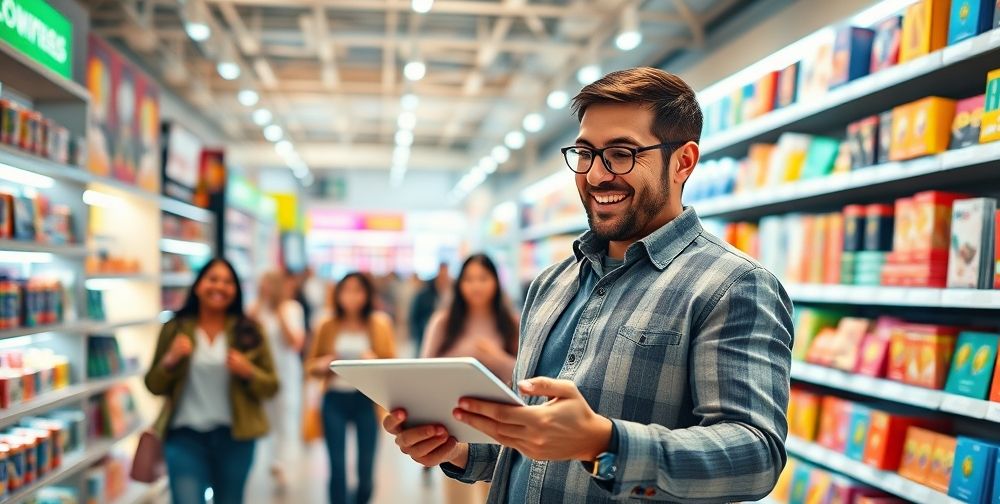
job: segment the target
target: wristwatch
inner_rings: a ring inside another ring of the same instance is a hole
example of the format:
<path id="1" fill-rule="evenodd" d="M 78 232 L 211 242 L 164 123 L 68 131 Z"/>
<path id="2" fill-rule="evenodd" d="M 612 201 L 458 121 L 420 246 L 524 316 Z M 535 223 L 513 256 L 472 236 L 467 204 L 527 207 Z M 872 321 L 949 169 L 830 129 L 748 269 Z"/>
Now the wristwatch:
<path id="1" fill-rule="evenodd" d="M 609 452 L 602 452 L 592 463 L 592 476 L 599 481 L 608 482 L 614 480 L 617 472 L 616 454 Z"/>

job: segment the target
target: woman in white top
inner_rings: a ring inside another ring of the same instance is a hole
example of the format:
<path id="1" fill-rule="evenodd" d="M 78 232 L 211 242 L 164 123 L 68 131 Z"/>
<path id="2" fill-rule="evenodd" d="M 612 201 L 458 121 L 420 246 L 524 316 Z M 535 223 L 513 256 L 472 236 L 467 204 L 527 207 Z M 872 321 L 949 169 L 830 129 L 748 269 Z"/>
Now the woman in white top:
<path id="1" fill-rule="evenodd" d="M 215 504 L 242 504 L 245 483 L 252 464 L 256 439 L 267 434 L 269 426 L 262 403 L 278 391 L 278 382 L 267 339 L 261 333 L 259 326 L 244 315 L 242 293 L 233 266 L 223 259 L 217 258 L 209 262 L 199 273 L 184 305 L 161 330 L 152 364 L 144 380 L 151 393 L 167 397 L 154 429 L 161 436 L 173 502 L 187 504 L 204 503 L 207 488 L 213 488 Z"/>
<path id="2" fill-rule="evenodd" d="M 323 429 L 330 460 L 329 500 L 331 504 L 366 504 L 371 498 L 374 488 L 374 460 L 379 425 L 385 413 L 379 409 L 358 390 L 340 379 L 329 370 L 329 363 L 336 359 L 370 359 L 395 357 L 395 343 L 391 319 L 385 314 L 374 310 L 374 289 L 368 277 L 360 273 L 350 273 L 336 285 L 333 298 L 333 317 L 321 326 L 315 338 L 308 362 L 311 375 L 324 379 L 327 391 L 323 400 Z M 348 424 L 354 424 L 358 436 L 357 488 L 354 499 L 348 499 L 346 452 L 346 431 Z"/>
<path id="3" fill-rule="evenodd" d="M 272 425 L 269 437 L 271 449 L 271 471 L 278 490 L 283 491 L 288 481 L 283 469 L 292 463 L 299 452 L 301 427 L 304 372 L 300 355 L 305 341 L 305 317 L 302 305 L 294 299 L 296 287 L 295 279 L 290 275 L 279 272 L 268 272 L 261 278 L 258 302 L 250 311 L 251 316 L 260 324 L 268 338 L 274 358 L 277 374 L 282 385 L 281 390 L 267 405 L 267 413 Z"/>
<path id="4" fill-rule="evenodd" d="M 501 289 L 496 266 L 487 255 L 478 254 L 470 257 L 464 263 L 454 287 L 453 301 L 450 307 L 435 313 L 428 324 L 421 353 L 422 357 L 475 357 L 504 382 L 511 383 L 518 345 L 518 322 Z M 446 502 L 450 504 L 465 504 L 485 501 L 489 488 L 487 484 L 467 485 L 447 477 L 444 482 Z"/>

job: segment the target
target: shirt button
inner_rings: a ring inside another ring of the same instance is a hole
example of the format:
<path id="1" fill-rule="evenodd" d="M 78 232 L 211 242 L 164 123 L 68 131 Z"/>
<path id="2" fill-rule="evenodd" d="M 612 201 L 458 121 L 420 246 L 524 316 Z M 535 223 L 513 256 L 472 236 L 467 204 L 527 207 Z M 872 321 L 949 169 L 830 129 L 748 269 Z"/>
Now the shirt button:
<path id="1" fill-rule="evenodd" d="M 604 296 L 606 293 L 606 289 L 602 287 L 600 288 L 598 288 L 597 293 L 598 296 Z"/>
<path id="2" fill-rule="evenodd" d="M 650 487 L 646 489 L 645 495 L 648 497 L 652 497 L 656 495 L 656 491 L 654 487 Z"/>
<path id="3" fill-rule="evenodd" d="M 568 356 L 568 360 L 570 364 L 574 363 L 576 359 L 575 354 L 571 354 Z"/>
<path id="4" fill-rule="evenodd" d="M 643 488 L 638 486 L 632 489 L 634 490 L 632 491 L 633 495 L 635 495 L 640 496 L 644 494 Z"/>

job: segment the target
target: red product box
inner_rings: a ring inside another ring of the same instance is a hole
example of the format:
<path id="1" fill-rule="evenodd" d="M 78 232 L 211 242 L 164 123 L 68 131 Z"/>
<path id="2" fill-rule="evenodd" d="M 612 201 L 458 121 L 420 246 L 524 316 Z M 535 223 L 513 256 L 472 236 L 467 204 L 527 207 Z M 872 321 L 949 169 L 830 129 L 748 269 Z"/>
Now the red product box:
<path id="1" fill-rule="evenodd" d="M 806 354 L 805 360 L 809 363 L 818 365 L 828 367 L 832 364 L 834 355 L 838 348 L 838 339 L 837 330 L 833 328 L 823 328 L 815 337 Z"/>
<path id="2" fill-rule="evenodd" d="M 992 382 L 991 387 L 991 393 L 989 399 L 991 401 L 1000 402 L 1000 359 L 997 359 Z"/>
<path id="3" fill-rule="evenodd" d="M 926 324 L 907 324 L 899 331 L 894 331 L 891 337 L 887 375 L 889 379 L 912 385 L 939 390 L 943 388 L 949 371 L 958 331 L 957 327 Z"/>
<path id="4" fill-rule="evenodd" d="M 844 317 L 838 325 L 837 330 L 836 344 L 832 356 L 831 367 L 845 371 L 851 372 L 858 366 L 862 343 L 871 326 L 871 320 L 862 318 Z"/>
<path id="5" fill-rule="evenodd" d="M 966 194 L 954 193 L 939 191 L 924 191 L 913 196 L 916 207 L 916 215 L 914 225 L 913 250 L 948 250 L 951 236 L 951 212 L 955 201 L 972 197 Z"/>
<path id="6" fill-rule="evenodd" d="M 819 445 L 842 454 L 846 449 L 854 403 L 834 396 L 826 396 L 822 398 L 819 428 L 816 441 Z"/>
<path id="7" fill-rule="evenodd" d="M 899 469 L 903 454 L 904 445 L 909 428 L 914 426 L 926 428 L 932 426 L 929 422 L 913 417 L 898 415 L 883 411 L 873 410 L 871 416 L 870 430 L 863 460 L 865 464 L 881 469 L 894 472 Z"/>
<path id="8" fill-rule="evenodd" d="M 833 213 L 828 216 L 825 259 L 826 263 L 824 270 L 823 284 L 839 284 L 841 280 L 842 263 L 842 259 L 844 248 L 844 216 L 839 213 Z"/>
<path id="9" fill-rule="evenodd" d="M 898 330 L 906 324 L 900 319 L 889 317 L 880 317 L 877 321 L 874 331 L 867 336 L 861 347 L 860 358 L 855 373 L 857 374 L 880 378 L 885 377 L 890 343 L 893 332 Z"/>

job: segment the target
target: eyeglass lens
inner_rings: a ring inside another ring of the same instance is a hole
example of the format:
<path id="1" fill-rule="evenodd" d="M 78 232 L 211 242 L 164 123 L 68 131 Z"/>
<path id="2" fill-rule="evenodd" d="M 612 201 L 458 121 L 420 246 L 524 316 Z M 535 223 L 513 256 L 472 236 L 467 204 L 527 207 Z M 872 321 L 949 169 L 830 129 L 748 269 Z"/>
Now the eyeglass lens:
<path id="1" fill-rule="evenodd" d="M 630 150 L 623 148 L 616 148 L 612 147 L 604 150 L 603 155 L 605 162 L 605 168 L 611 172 L 617 174 L 623 174 L 628 172 L 634 167 L 634 154 Z M 578 173 L 585 173 L 590 170 L 597 155 L 593 150 L 586 148 L 571 148 L 565 151 L 566 162 L 569 168 Z"/>

